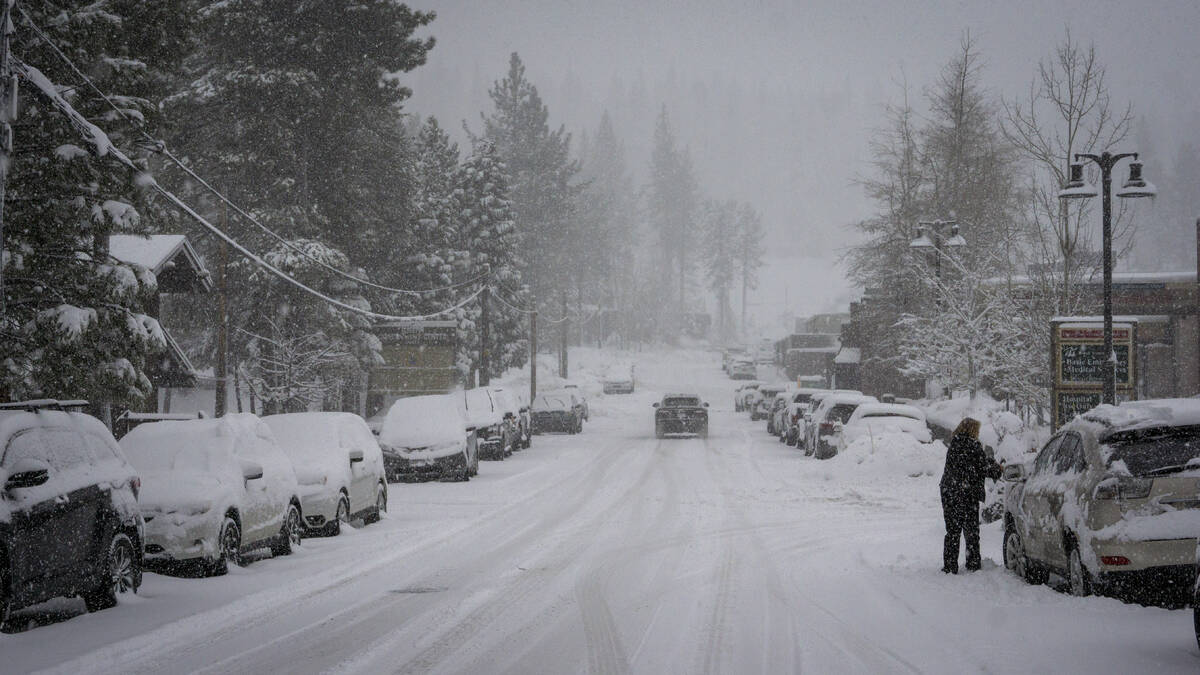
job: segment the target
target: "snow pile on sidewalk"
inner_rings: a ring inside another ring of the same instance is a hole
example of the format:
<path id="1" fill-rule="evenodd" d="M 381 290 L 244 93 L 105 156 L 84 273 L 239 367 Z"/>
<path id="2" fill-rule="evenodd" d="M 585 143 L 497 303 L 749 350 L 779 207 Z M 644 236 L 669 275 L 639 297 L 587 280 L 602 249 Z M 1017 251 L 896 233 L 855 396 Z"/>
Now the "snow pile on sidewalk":
<path id="1" fill-rule="evenodd" d="M 902 478 L 940 477 L 944 462 L 946 447 L 939 441 L 927 444 L 921 443 L 909 434 L 901 432 L 883 432 L 860 436 L 827 462 L 833 466 L 835 472 L 847 474 L 852 473 L 855 481 L 893 481 Z"/>
<path id="2" fill-rule="evenodd" d="M 979 392 L 974 400 L 964 394 L 940 401 L 921 401 L 914 403 L 924 410 L 931 425 L 952 431 L 964 417 L 972 417 L 981 421 L 980 440 L 985 446 L 995 449 L 995 460 L 1010 463 L 1027 461 L 1031 449 L 1038 448 L 1049 438 L 1048 427 L 1027 427 L 1020 417 L 1004 409 L 1004 403 L 991 398 L 986 392 Z"/>

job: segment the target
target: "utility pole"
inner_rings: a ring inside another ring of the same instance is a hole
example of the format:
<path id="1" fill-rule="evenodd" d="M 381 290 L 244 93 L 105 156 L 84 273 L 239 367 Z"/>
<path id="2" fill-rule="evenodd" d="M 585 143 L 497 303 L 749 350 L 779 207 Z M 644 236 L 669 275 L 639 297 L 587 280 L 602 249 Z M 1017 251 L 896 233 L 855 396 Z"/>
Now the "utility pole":
<path id="1" fill-rule="evenodd" d="M 529 404 L 532 405 L 537 393 L 537 318 L 538 314 L 536 309 L 530 313 L 530 391 Z M 536 300 L 531 304 L 536 308 Z"/>
<path id="2" fill-rule="evenodd" d="M 568 339 L 569 321 L 567 318 L 567 299 L 564 291 L 561 295 L 561 302 L 562 320 L 560 332 L 560 352 L 559 365 L 560 377 L 564 379 L 568 379 L 568 350 L 567 345 Z"/>
<path id="3" fill-rule="evenodd" d="M 11 123 L 16 119 L 17 85 L 16 76 L 12 73 L 10 53 L 10 42 L 14 29 L 11 19 L 11 12 L 16 0 L 0 0 L 4 4 L 0 14 L 0 318 L 4 317 L 6 310 L 3 270 L 4 236 L 4 205 L 5 191 L 8 168 L 13 147 L 13 134 Z"/>
<path id="4" fill-rule="evenodd" d="M 219 279 L 219 318 L 214 411 L 215 417 L 221 417 L 226 413 L 227 401 L 227 378 L 228 366 L 227 362 L 228 340 L 227 291 L 227 266 L 228 258 L 227 243 L 221 238 L 220 246 Z M 222 211 L 222 230 L 228 232 L 227 206 L 223 204 Z"/>
<path id="5" fill-rule="evenodd" d="M 481 385 L 486 386 L 490 383 L 489 369 L 490 370 L 488 345 L 490 337 L 489 314 L 490 286 L 484 286 L 481 295 L 481 321 L 479 363 L 479 377 Z"/>

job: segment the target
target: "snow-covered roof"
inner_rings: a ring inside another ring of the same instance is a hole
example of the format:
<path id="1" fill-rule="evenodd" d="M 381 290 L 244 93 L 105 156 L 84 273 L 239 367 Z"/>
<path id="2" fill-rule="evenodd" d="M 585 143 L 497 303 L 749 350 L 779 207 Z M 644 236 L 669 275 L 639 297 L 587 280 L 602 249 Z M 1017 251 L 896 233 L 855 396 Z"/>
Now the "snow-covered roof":
<path id="1" fill-rule="evenodd" d="M 860 348 L 846 347 L 842 347 L 834 359 L 834 364 L 856 364 L 860 363 L 861 357 L 861 352 Z"/>
<path id="2" fill-rule="evenodd" d="M 212 284 L 211 277 L 184 234 L 153 234 L 148 236 L 117 234 L 109 237 L 109 252 L 115 258 L 123 262 L 147 268 L 158 276 L 178 265 L 185 264 L 199 281 L 203 291 L 211 291 Z"/>
<path id="3" fill-rule="evenodd" d="M 1112 276 L 1113 284 L 1157 284 L 1194 283 L 1197 279 L 1197 274 L 1195 270 L 1186 270 L 1182 271 L 1146 272 L 1115 272 Z M 985 284 L 992 286 L 1005 285 L 1009 283 L 1020 285 L 1030 284 L 1031 280 L 1028 275 L 1017 275 L 1012 277 L 995 277 L 987 279 Z M 1102 278 L 1099 274 L 1094 277 L 1082 282 L 1083 285 L 1098 285 L 1102 283 Z"/>

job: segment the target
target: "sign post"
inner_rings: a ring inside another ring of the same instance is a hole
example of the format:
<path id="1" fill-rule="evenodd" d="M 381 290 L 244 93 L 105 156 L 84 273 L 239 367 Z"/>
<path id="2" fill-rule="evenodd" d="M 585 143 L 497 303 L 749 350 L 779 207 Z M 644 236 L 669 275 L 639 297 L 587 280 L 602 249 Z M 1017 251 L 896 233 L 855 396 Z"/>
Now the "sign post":
<path id="1" fill-rule="evenodd" d="M 1106 354 L 1104 323 L 1102 317 L 1071 317 L 1051 319 L 1051 371 L 1054 376 L 1051 400 L 1053 429 L 1057 429 L 1078 415 L 1102 403 L 1108 369 L 1115 366 L 1115 391 L 1117 401 L 1134 400 L 1137 394 L 1136 352 L 1137 340 L 1137 319 L 1132 317 L 1116 317 L 1112 326 L 1112 351 Z"/>

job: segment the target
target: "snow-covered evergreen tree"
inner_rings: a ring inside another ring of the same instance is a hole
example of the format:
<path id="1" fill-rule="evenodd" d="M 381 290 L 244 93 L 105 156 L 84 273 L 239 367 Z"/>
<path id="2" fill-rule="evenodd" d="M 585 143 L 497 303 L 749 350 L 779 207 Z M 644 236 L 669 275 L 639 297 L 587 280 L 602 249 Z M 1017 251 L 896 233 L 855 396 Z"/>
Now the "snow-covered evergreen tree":
<path id="1" fill-rule="evenodd" d="M 453 208 L 455 213 L 459 252 L 455 263 L 463 280 L 485 276 L 498 296 L 489 306 L 489 376 L 497 376 L 511 366 L 521 366 L 525 361 L 528 349 L 524 316 L 505 307 L 501 299 L 517 306 L 528 304 L 520 270 L 523 265 L 512 205 L 509 195 L 506 169 L 495 146 L 488 140 L 478 140 L 472 152 L 454 174 Z M 479 367 L 480 307 L 476 302 L 460 314 L 459 365 L 463 375 L 467 376 Z"/>
<path id="2" fill-rule="evenodd" d="M 691 273 L 695 266 L 694 234 L 699 201 L 699 192 L 688 152 L 677 147 L 665 106 L 660 113 L 654 135 L 654 145 L 651 157 L 647 202 L 651 223 L 656 228 L 657 242 L 662 259 L 668 263 L 662 266 L 661 310 L 675 317 L 668 324 L 659 326 L 666 336 L 675 335 L 680 327 L 682 314 L 687 310 L 686 295 Z"/>
<path id="3" fill-rule="evenodd" d="M 358 391 L 366 372 L 371 366 L 381 364 L 381 344 L 371 331 L 370 320 L 361 315 L 335 306 L 313 296 L 248 261 L 239 261 L 234 267 L 245 268 L 246 292 L 231 295 L 231 323 L 238 328 L 230 334 L 231 348 L 256 398 L 263 402 L 265 412 L 292 412 L 305 410 L 309 404 L 321 403 L 328 409 L 347 409 L 347 397 Z M 362 276 L 362 270 L 352 270 L 345 254 L 318 241 L 300 239 L 276 247 L 263 256 L 267 262 L 301 282 L 348 305 L 370 311 L 371 307 L 356 283 L 332 276 L 319 263 Z"/>
<path id="4" fill-rule="evenodd" d="M 101 3 L 71 0 L 54 3 L 22 3 L 22 9 L 122 110 L 118 113 L 91 91 L 17 13 L 13 14 L 18 33 L 14 52 L 29 68 L 7 185 L 4 236 L 5 307 L 0 323 L 0 389 L 7 398 L 41 397 L 88 398 L 96 404 L 137 405 L 150 389 L 146 364 L 160 358 L 166 346 L 157 320 L 151 316 L 157 287 L 152 273 L 121 264 L 109 256 L 108 239 L 114 233 L 143 233 L 164 227 L 169 218 L 136 184 L 136 177 L 109 156 L 120 151 L 142 167 L 148 166 L 145 152 L 136 147 L 138 127 L 157 121 L 156 106 L 190 44 L 186 38 L 163 41 L 164 32 L 185 31 L 190 15 L 183 0 L 146 3 L 124 0 Z M 108 132 L 85 142 L 48 97 L 57 96 Z"/>

